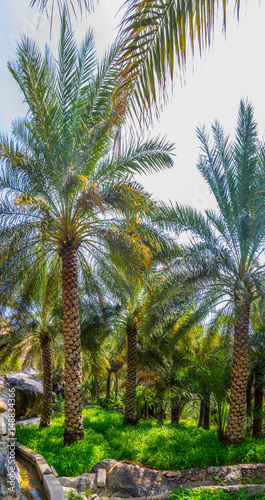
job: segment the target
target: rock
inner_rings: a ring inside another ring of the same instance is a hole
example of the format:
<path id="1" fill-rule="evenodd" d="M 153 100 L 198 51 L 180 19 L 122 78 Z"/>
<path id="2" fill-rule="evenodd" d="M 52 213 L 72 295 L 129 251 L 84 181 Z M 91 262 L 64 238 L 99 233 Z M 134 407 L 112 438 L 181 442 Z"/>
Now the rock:
<path id="1" fill-rule="evenodd" d="M 97 475 L 97 486 L 101 488 L 106 486 L 106 469 L 102 469 L 102 468 L 98 470 Z"/>
<path id="2" fill-rule="evenodd" d="M 6 412 L 8 408 L 6 403 L 1 399 L 0 400 L 0 414 L 3 413 L 5 413 Z"/>
<path id="3" fill-rule="evenodd" d="M 104 459 L 92 467 L 91 472 L 92 473 L 97 473 L 100 468 L 105 469 L 106 469 L 107 472 L 114 466 L 118 463 L 120 463 L 115 460 L 111 459 Z"/>
<path id="4" fill-rule="evenodd" d="M 218 467 L 208 467 L 206 470 L 208 474 L 217 474 L 218 472 Z"/>
<path id="5" fill-rule="evenodd" d="M 241 470 L 237 469 L 227 475 L 224 480 L 225 484 L 238 484 L 241 482 L 243 475 Z"/>
<path id="6" fill-rule="evenodd" d="M 58 480 L 63 488 L 71 488 L 75 490 L 80 493 L 81 492 L 92 489 L 92 490 L 96 490 L 97 489 L 96 478 L 96 474 L 85 473 L 85 474 L 75 477 L 59 477 Z"/>
<path id="7" fill-rule="evenodd" d="M 37 372 L 31 368 L 27 368 L 27 369 L 12 373 L 8 373 L 6 376 L 6 380 L 8 381 L 10 387 L 15 389 L 15 413 L 16 419 L 21 417 L 25 418 L 29 418 L 39 416 L 41 412 L 41 406 L 43 390 L 43 384 L 42 380 L 36 377 L 33 373 Z"/>
<path id="8" fill-rule="evenodd" d="M 178 471 L 179 472 L 167 471 L 163 473 L 163 476 L 167 478 L 168 480 L 172 480 L 173 482 L 173 480 L 178 481 L 180 480 L 182 476 L 182 472 Z"/>
<path id="9" fill-rule="evenodd" d="M 58 477 L 58 473 L 56 471 L 53 466 L 50 466 L 50 468 L 52 472 L 55 477 Z"/>
<path id="10" fill-rule="evenodd" d="M 198 474 L 190 478 L 191 481 L 201 481 L 205 479 L 205 474 L 203 473 L 199 474 Z"/>

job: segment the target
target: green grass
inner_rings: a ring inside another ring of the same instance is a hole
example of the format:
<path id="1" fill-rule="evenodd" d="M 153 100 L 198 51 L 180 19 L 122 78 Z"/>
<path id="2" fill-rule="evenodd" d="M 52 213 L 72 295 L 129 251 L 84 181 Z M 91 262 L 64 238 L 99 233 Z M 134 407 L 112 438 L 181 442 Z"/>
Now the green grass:
<path id="1" fill-rule="evenodd" d="M 247 491 L 243 491 L 238 493 L 229 494 L 221 490 L 215 491 L 211 489 L 207 489 L 199 491 L 194 491 L 190 489 L 184 489 L 173 492 L 169 500 L 233 500 L 246 500 L 250 498 L 248 495 Z M 265 500 L 265 495 L 260 496 L 254 497 L 258 500 Z M 253 496 L 252 499 L 253 500 Z"/>
<path id="2" fill-rule="evenodd" d="M 17 428 L 16 438 L 21 443 L 43 455 L 48 463 L 54 466 L 60 476 L 74 476 L 90 471 L 92 466 L 104 458 L 112 458 L 118 460 L 127 459 L 152 468 L 171 470 L 180 470 L 198 467 L 217 466 L 244 463 L 265 463 L 265 448 L 264 441 L 246 437 L 243 444 L 237 447 L 233 446 L 226 447 L 219 443 L 215 430 L 205 431 L 183 421 L 177 428 L 166 422 L 163 426 L 157 426 L 156 421 L 142 422 L 136 426 L 122 426 L 122 416 L 118 412 L 106 411 L 96 408 L 84 410 L 85 439 L 70 446 L 63 447 L 63 416 L 55 417 L 51 428 L 41 429 L 35 426 L 24 428 Z"/>

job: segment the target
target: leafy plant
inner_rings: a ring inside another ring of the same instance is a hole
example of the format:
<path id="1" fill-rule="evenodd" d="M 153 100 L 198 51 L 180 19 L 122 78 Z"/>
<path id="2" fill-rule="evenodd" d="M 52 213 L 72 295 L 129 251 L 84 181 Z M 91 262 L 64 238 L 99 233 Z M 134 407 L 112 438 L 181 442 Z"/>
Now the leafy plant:
<path id="1" fill-rule="evenodd" d="M 52 406 L 53 412 L 55 415 L 62 414 L 64 411 L 64 400 L 61 394 L 56 394 L 54 398 L 54 400 Z"/>

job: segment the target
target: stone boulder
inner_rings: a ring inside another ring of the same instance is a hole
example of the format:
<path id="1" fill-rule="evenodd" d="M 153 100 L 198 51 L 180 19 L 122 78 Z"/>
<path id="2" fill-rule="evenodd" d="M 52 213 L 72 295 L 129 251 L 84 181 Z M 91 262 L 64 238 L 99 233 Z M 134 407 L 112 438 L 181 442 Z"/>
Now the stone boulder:
<path id="1" fill-rule="evenodd" d="M 170 483 L 166 477 L 164 472 L 144 468 L 137 465 L 126 462 L 127 461 L 120 462 L 110 459 L 105 459 L 96 464 L 90 472 L 95 473 L 100 469 L 106 469 L 107 473 L 107 490 L 111 492 L 112 495 L 123 497 L 142 497 L 160 494 L 174 488 L 177 480 L 177 473 L 174 474 L 175 484 Z"/>
<path id="2" fill-rule="evenodd" d="M 42 380 L 36 377 L 37 371 L 32 368 L 28 368 L 16 372 L 7 374 L 6 379 L 10 387 L 11 388 L 15 388 L 15 413 L 16 419 L 29 418 L 39 416 L 41 412 L 41 408 L 43 389 L 43 384 Z"/>
<path id="3" fill-rule="evenodd" d="M 96 474 L 85 473 L 81 475 L 76 477 L 62 477 L 58 478 L 59 481 L 62 487 L 67 490 L 67 489 L 71 489 L 76 490 L 77 494 L 87 490 L 97 491 L 96 476 Z"/>

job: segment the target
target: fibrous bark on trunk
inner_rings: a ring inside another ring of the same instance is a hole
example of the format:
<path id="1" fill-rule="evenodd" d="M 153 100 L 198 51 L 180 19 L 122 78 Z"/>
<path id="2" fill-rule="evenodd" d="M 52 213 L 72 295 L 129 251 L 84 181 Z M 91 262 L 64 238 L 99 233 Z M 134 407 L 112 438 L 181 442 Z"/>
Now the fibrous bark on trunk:
<path id="1" fill-rule="evenodd" d="M 204 401 L 201 397 L 200 402 L 200 411 L 199 418 L 198 427 L 203 427 L 204 417 Z"/>
<path id="2" fill-rule="evenodd" d="M 100 397 L 99 390 L 99 386 L 97 378 L 95 376 L 95 388 L 96 396 L 96 400 L 99 401 Z"/>
<path id="3" fill-rule="evenodd" d="M 174 424 L 179 425 L 179 423 L 183 409 L 185 405 L 174 400 L 174 398 L 172 398 L 171 401 L 171 424 Z"/>
<path id="4" fill-rule="evenodd" d="M 252 423 L 252 392 L 253 378 L 254 372 L 252 371 L 247 380 L 247 386 L 246 403 L 247 411 L 246 409 L 247 419 L 247 431 L 249 432 L 251 431 Z"/>
<path id="5" fill-rule="evenodd" d="M 40 427 L 47 427 L 51 425 L 52 409 L 52 374 L 51 351 L 51 338 L 47 333 L 41 340 L 41 344 L 43 367 L 43 397 L 42 401 L 41 414 Z"/>
<path id="6" fill-rule="evenodd" d="M 163 401 L 161 400 L 159 400 L 157 406 L 157 424 L 163 424 L 164 419 L 164 415 L 165 411 Z"/>
<path id="7" fill-rule="evenodd" d="M 246 400 L 247 378 L 248 345 L 249 319 L 249 306 L 247 303 L 235 323 L 234 332 L 234 340 L 233 355 L 232 370 L 231 387 L 230 402 L 227 426 L 225 432 L 225 442 L 228 444 L 238 444 L 243 441 L 244 433 L 245 409 Z"/>
<path id="8" fill-rule="evenodd" d="M 114 386 L 115 396 L 115 400 L 117 403 L 118 398 L 119 386 L 119 377 L 116 373 L 115 375 L 115 382 Z"/>
<path id="9" fill-rule="evenodd" d="M 78 296 L 78 282 L 77 253 L 76 249 L 70 245 L 64 248 L 61 254 L 62 262 L 62 275 L 63 307 L 64 338 L 65 352 L 65 419 L 64 444 L 70 444 L 84 437 L 82 407 L 82 377 L 81 354 L 81 344 Z"/>
<path id="10" fill-rule="evenodd" d="M 109 402 L 110 402 L 110 398 L 111 386 L 111 371 L 108 371 L 108 374 L 106 388 L 106 397 L 108 401 Z"/>
<path id="11" fill-rule="evenodd" d="M 253 427 L 252 434 L 254 438 L 258 439 L 262 437 L 263 403 L 263 372 L 257 367 L 254 371 L 254 400 L 253 423 Z"/>
<path id="12" fill-rule="evenodd" d="M 137 329 L 135 325 L 132 327 L 128 325 L 126 330 L 127 336 L 127 373 L 126 388 L 125 403 L 124 424 L 136 424 L 136 379 L 137 357 L 136 355 L 137 351 Z"/>
<path id="13" fill-rule="evenodd" d="M 210 426 L 210 393 L 208 392 L 206 392 L 204 396 L 204 412 L 203 425 L 203 429 L 208 430 L 209 430 Z"/>

